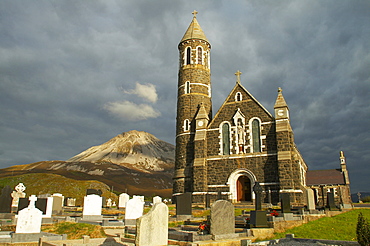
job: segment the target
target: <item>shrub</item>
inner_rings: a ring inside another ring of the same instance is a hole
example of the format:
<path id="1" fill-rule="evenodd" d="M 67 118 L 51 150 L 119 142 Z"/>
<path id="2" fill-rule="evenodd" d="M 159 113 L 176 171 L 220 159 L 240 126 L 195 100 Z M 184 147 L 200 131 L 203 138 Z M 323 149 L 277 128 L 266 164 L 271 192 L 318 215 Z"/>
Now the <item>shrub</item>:
<path id="1" fill-rule="evenodd" d="M 367 196 L 361 199 L 361 201 L 365 203 L 366 203 L 370 202 L 370 196 Z"/>
<path id="2" fill-rule="evenodd" d="M 358 243 L 362 246 L 366 246 L 370 245 L 370 229 L 369 224 L 366 218 L 364 218 L 363 214 L 360 212 L 358 216 L 358 220 L 356 228 L 356 232 L 357 238 Z"/>

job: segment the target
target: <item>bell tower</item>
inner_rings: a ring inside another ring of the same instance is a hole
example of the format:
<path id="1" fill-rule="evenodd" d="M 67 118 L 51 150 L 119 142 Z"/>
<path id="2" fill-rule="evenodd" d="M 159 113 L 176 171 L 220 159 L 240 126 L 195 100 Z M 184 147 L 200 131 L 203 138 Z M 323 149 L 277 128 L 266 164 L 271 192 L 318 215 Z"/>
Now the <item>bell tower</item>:
<path id="1" fill-rule="evenodd" d="M 194 10 L 192 21 L 180 42 L 178 46 L 179 54 L 179 65 L 178 82 L 177 103 L 176 136 L 175 171 L 173 189 L 173 194 L 176 195 L 186 192 L 193 192 L 193 168 L 195 156 L 195 145 L 194 141 L 198 123 L 196 117 L 200 109 L 202 110 L 201 114 L 207 119 L 203 124 L 208 124 L 212 116 L 211 89 L 210 58 L 210 52 L 211 46 L 207 39 L 196 18 L 197 12 Z M 202 125 L 202 128 L 207 128 L 207 125 Z"/>

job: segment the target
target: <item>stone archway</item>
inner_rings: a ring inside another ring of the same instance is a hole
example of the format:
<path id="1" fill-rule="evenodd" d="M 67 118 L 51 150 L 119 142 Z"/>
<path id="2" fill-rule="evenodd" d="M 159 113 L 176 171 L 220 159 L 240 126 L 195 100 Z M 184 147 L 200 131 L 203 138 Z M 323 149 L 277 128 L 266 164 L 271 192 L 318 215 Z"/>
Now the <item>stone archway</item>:
<path id="1" fill-rule="evenodd" d="M 227 183 L 230 189 L 229 192 L 229 198 L 232 202 L 249 201 L 254 201 L 255 197 L 254 192 L 252 192 L 252 188 L 254 185 L 256 181 L 256 177 L 255 176 L 250 170 L 246 169 L 238 169 L 233 172 L 230 175 Z"/>

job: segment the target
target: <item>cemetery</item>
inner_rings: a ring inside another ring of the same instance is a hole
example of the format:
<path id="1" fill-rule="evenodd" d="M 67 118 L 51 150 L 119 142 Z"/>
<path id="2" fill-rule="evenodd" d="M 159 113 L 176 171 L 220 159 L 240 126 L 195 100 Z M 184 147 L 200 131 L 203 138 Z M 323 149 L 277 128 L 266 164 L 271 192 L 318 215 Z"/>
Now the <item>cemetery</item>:
<path id="1" fill-rule="evenodd" d="M 64 197 L 61 193 L 35 195 L 26 193 L 26 186 L 21 183 L 16 186 L 14 191 L 8 186 L 2 189 L 0 204 L 0 225 L 15 229 L 8 231 L 4 230 L 0 231 L 0 245 L 11 245 L 17 243 L 31 243 L 27 245 L 205 245 L 209 243 L 213 245 L 263 245 L 252 242 L 256 239 L 270 238 L 274 232 L 283 232 L 287 228 L 291 228 L 323 217 L 336 215 L 348 210 L 336 203 L 329 195 L 325 207 L 318 208 L 312 203 L 305 207 L 293 207 L 290 203 L 289 193 L 280 193 L 280 204 L 262 203 L 260 196 L 261 189 L 258 183 L 253 187 L 256 197 L 255 203 L 243 204 L 222 200 L 220 195 L 215 200 L 208 199 L 207 204 L 197 204 L 193 202 L 191 193 L 185 193 L 176 197 L 176 201 L 155 196 L 148 202 L 143 196 L 138 195 L 120 194 L 117 201 L 109 197 L 102 197 L 101 190 L 87 189 L 82 206 L 75 206 L 76 197 Z M 88 235 L 81 235 L 79 239 L 69 239 L 67 234 L 58 234 L 41 230 L 42 226 L 66 223 L 84 224 L 100 226 L 104 232 L 100 238 L 94 238 Z M 291 234 L 285 240 L 297 240 Z"/>

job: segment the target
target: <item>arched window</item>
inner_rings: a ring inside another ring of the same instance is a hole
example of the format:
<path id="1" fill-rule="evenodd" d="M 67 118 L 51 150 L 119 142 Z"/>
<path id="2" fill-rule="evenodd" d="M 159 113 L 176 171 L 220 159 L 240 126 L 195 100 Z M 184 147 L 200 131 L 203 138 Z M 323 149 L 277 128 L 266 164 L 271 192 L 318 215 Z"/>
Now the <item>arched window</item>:
<path id="1" fill-rule="evenodd" d="M 184 122 L 184 127 L 183 125 L 184 128 L 185 133 L 186 132 L 190 130 L 190 123 L 188 119 L 185 119 Z"/>
<path id="2" fill-rule="evenodd" d="M 239 92 L 237 92 L 235 96 L 235 101 L 242 101 L 242 94 Z"/>
<path id="3" fill-rule="evenodd" d="M 188 47 L 186 49 L 186 59 L 185 64 L 187 65 L 191 64 L 191 49 L 192 48 Z"/>
<path id="4" fill-rule="evenodd" d="M 186 81 L 185 86 L 185 94 L 191 93 L 190 92 L 190 81 Z"/>
<path id="5" fill-rule="evenodd" d="M 230 155 L 230 127 L 228 123 L 224 123 L 222 126 L 222 154 L 225 155 Z"/>
<path id="6" fill-rule="evenodd" d="M 252 138 L 253 152 L 261 152 L 260 134 L 260 124 L 259 120 L 255 119 L 252 122 Z"/>
<path id="7" fill-rule="evenodd" d="M 202 64 L 203 56 L 202 48 L 200 47 L 198 47 L 197 50 L 197 62 L 198 64 Z"/>

